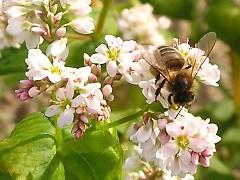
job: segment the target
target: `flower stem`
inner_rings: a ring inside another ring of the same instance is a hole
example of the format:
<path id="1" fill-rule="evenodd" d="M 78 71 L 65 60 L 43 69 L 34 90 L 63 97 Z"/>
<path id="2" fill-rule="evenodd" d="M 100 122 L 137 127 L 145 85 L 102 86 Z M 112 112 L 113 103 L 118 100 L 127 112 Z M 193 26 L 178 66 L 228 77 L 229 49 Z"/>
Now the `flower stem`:
<path id="1" fill-rule="evenodd" d="M 142 116 L 144 113 L 145 112 L 147 111 L 148 107 L 149 106 L 145 106 L 147 107 L 135 113 L 128 116 L 127 116 L 115 121 L 102 125 L 100 125 L 97 129 L 101 130 L 105 130 L 111 128 L 112 128 L 119 125 L 132 121 L 133 121 L 138 117 Z"/>
<path id="2" fill-rule="evenodd" d="M 95 31 L 93 36 L 96 38 L 100 35 L 103 29 L 105 20 L 106 20 L 107 14 L 109 9 L 112 2 L 112 0 L 104 0 L 103 4 L 104 4 L 98 20 L 97 27 L 96 25 Z"/>
<path id="3" fill-rule="evenodd" d="M 234 52 L 230 53 L 232 54 L 231 61 L 232 59 L 232 73 L 233 89 L 233 93 L 235 102 L 236 112 L 239 119 L 240 117 L 240 111 L 237 110 L 240 109 L 240 83 L 239 79 L 240 75 L 240 55 L 238 55 L 238 54 Z"/>
<path id="4" fill-rule="evenodd" d="M 56 132 L 55 130 L 56 136 L 56 140 L 57 148 L 60 147 L 61 147 L 62 139 L 62 130 L 57 126 L 57 122 L 58 118 L 54 119 L 55 121 L 55 128 Z"/>

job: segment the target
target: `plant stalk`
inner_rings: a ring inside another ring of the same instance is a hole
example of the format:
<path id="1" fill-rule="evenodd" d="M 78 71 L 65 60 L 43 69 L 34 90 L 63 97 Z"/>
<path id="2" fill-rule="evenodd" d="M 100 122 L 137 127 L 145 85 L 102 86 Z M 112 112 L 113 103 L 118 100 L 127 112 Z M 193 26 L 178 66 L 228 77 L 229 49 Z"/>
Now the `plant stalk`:
<path id="1" fill-rule="evenodd" d="M 112 3 L 112 0 L 104 0 L 103 3 L 104 3 L 103 8 L 100 14 L 97 25 L 95 29 L 95 31 L 93 35 L 94 38 L 97 38 L 102 32 L 104 25 L 104 23 L 106 19 L 108 12 Z"/>

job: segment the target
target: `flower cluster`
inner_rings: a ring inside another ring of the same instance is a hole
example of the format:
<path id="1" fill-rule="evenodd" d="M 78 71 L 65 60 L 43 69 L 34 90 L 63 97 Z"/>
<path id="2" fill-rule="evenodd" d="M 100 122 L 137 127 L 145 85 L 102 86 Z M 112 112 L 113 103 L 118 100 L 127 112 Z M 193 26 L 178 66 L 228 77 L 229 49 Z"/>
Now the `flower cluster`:
<path id="1" fill-rule="evenodd" d="M 211 124 L 209 119 L 204 120 L 199 117 L 195 117 L 184 109 L 179 116 L 175 119 L 171 119 L 167 116 L 161 117 L 155 121 L 151 116 L 146 115 L 144 119 L 144 124 L 140 126 L 134 126 L 135 130 L 130 137 L 130 139 L 138 144 L 141 151 L 141 155 L 147 162 L 152 162 L 159 167 L 162 171 L 171 172 L 171 176 L 177 176 L 184 177 L 188 174 L 194 175 L 197 169 L 197 165 L 201 165 L 205 167 L 209 167 L 209 161 L 213 154 L 216 150 L 214 145 L 222 139 L 216 135 L 218 129 L 215 124 Z"/>
<path id="2" fill-rule="evenodd" d="M 91 12 L 90 2 L 92 1 L 88 0 L 65 1 L 63 0 L 58 1 L 42 0 L 31 0 L 27 1 L 23 0 L 6 0 L 2 2 L 0 17 L 1 17 L 1 24 L 3 24 L 5 35 L 6 33 L 10 36 L 5 36 L 5 46 L 9 45 L 14 46 L 18 46 L 25 41 L 28 49 L 35 48 L 41 43 L 43 39 L 49 42 L 59 39 L 65 36 L 66 32 L 66 27 L 70 27 L 79 33 L 84 34 L 91 34 L 94 28 L 93 19 L 87 15 Z"/>
<path id="3" fill-rule="evenodd" d="M 98 64 L 102 64 L 106 63 L 106 68 L 108 75 L 112 78 L 113 78 L 117 75 L 119 75 L 124 79 L 130 83 L 133 84 L 138 84 L 140 81 L 152 78 L 153 77 L 149 70 L 149 64 L 143 59 L 142 58 L 140 50 L 136 42 L 132 40 L 128 41 L 124 41 L 119 37 L 115 37 L 111 35 L 107 35 L 106 34 L 105 39 L 107 43 L 107 46 L 104 44 L 99 45 L 96 49 L 96 53 L 92 55 L 91 54 L 90 61 L 93 63 Z"/>
<path id="4" fill-rule="evenodd" d="M 51 105 L 47 110 L 45 114 L 46 116 L 50 117 L 58 115 L 58 119 L 57 121 L 58 127 L 62 128 L 71 125 L 74 121 L 76 125 L 73 128 L 73 132 L 76 137 L 80 138 L 85 130 L 89 119 L 102 120 L 109 118 L 110 114 L 110 109 L 105 98 L 111 95 L 112 89 L 111 85 L 105 85 L 101 90 L 101 84 L 97 81 L 97 77 L 101 72 L 101 68 L 98 68 L 97 74 L 95 66 L 87 66 L 79 68 L 66 67 L 64 61 L 68 54 L 67 41 L 65 38 L 55 41 L 48 46 L 46 54 L 43 54 L 40 49 L 30 49 L 26 61 L 29 70 L 26 73 L 28 80 L 21 81 L 22 87 L 16 91 L 18 97 L 23 101 L 36 96 L 44 92 L 46 92 L 51 95 Z"/>
<path id="5" fill-rule="evenodd" d="M 152 179 L 171 180 L 193 180 L 194 178 L 192 175 L 188 174 L 184 177 L 183 178 L 178 176 L 172 176 L 170 171 L 165 170 L 165 171 L 162 170 L 157 166 L 152 163 L 144 161 L 144 160 L 141 155 L 142 154 L 142 150 L 137 146 L 134 146 L 134 151 L 132 155 L 126 159 L 124 166 L 125 174 L 126 172 L 125 179 L 128 180 L 139 180 L 139 179 L 143 180 Z"/>
<path id="6" fill-rule="evenodd" d="M 121 14 L 121 16 L 118 23 L 120 29 L 123 34 L 123 38 L 128 40 L 133 39 L 137 39 L 140 43 L 144 44 L 148 44 L 157 45 L 157 46 L 162 45 L 165 43 L 165 39 L 160 33 L 161 30 L 169 28 L 170 24 L 171 24 L 171 20 L 164 16 L 163 16 L 158 19 L 153 15 L 153 7 L 149 4 L 137 4 L 137 5 L 129 9 L 124 9 Z"/>

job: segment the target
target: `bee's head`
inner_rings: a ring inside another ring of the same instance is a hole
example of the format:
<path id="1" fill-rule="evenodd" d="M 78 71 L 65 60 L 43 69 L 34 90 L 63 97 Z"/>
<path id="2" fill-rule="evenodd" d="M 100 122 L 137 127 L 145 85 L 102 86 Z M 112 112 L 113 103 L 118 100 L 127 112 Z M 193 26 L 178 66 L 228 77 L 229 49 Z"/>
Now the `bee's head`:
<path id="1" fill-rule="evenodd" d="M 183 91 L 185 92 L 180 92 L 176 94 L 175 93 L 174 99 L 173 97 L 174 103 L 175 103 L 181 106 L 183 106 L 191 104 L 194 99 L 195 96 L 193 92 L 191 91 Z"/>

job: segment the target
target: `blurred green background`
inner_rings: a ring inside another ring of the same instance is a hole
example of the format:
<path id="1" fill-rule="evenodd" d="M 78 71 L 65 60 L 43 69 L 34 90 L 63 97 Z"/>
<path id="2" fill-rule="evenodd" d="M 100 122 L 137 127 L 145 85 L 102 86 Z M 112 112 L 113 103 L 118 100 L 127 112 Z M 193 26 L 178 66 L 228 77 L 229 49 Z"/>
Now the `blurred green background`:
<path id="1" fill-rule="evenodd" d="M 223 180 L 240 179 L 240 0 L 141 0 L 142 3 L 150 3 L 154 8 L 154 12 L 157 16 L 161 15 L 168 16 L 172 21 L 171 28 L 162 33 L 169 39 L 176 37 L 188 37 L 193 45 L 205 33 L 209 31 L 216 32 L 218 39 L 210 58 L 212 62 L 218 65 L 221 72 L 220 88 L 218 88 L 201 85 L 198 91 L 197 99 L 190 109 L 193 114 L 201 116 L 203 118 L 210 118 L 212 122 L 217 124 L 219 128 L 218 135 L 222 137 L 222 141 L 217 144 L 217 152 L 215 156 L 212 160 L 210 168 L 199 168 L 195 178 L 201 180 Z M 8 48 L 1 51 L 0 70 L 0 138 L 7 137 L 17 122 L 31 112 L 44 110 L 48 102 L 46 97 L 42 96 L 31 101 L 22 103 L 14 96 L 14 90 L 17 89 L 19 80 L 24 79 L 24 74 L 26 70 L 26 66 L 24 60 L 27 56 L 27 50 L 23 47 L 19 49 Z M 135 4 L 141 2 L 134 0 L 131 1 L 117 0 L 110 4 L 111 8 L 107 11 L 108 15 L 104 25 L 103 33 L 100 37 L 95 37 L 94 42 L 92 40 L 80 41 L 75 41 L 70 39 L 69 44 L 70 53 L 67 61 L 67 65 L 75 67 L 80 67 L 83 62 L 83 53 L 93 53 L 94 49 L 103 41 L 103 34 L 121 35 L 118 29 L 117 19 L 124 8 L 130 8 Z M 135 111 L 143 106 L 145 100 L 140 89 L 135 86 L 122 83 L 116 83 L 114 87 L 115 100 L 112 104 L 112 120 L 119 119 L 127 114 Z M 112 1 L 106 0 L 100 1 L 96 0 L 93 3 L 93 15 L 96 22 L 104 3 L 108 3 Z M 120 140 L 124 143 L 127 139 L 126 134 L 126 125 L 119 127 Z M 159 104 L 154 104 L 153 109 L 157 111 L 163 111 Z M 41 48 L 46 48 L 44 43 Z"/>

